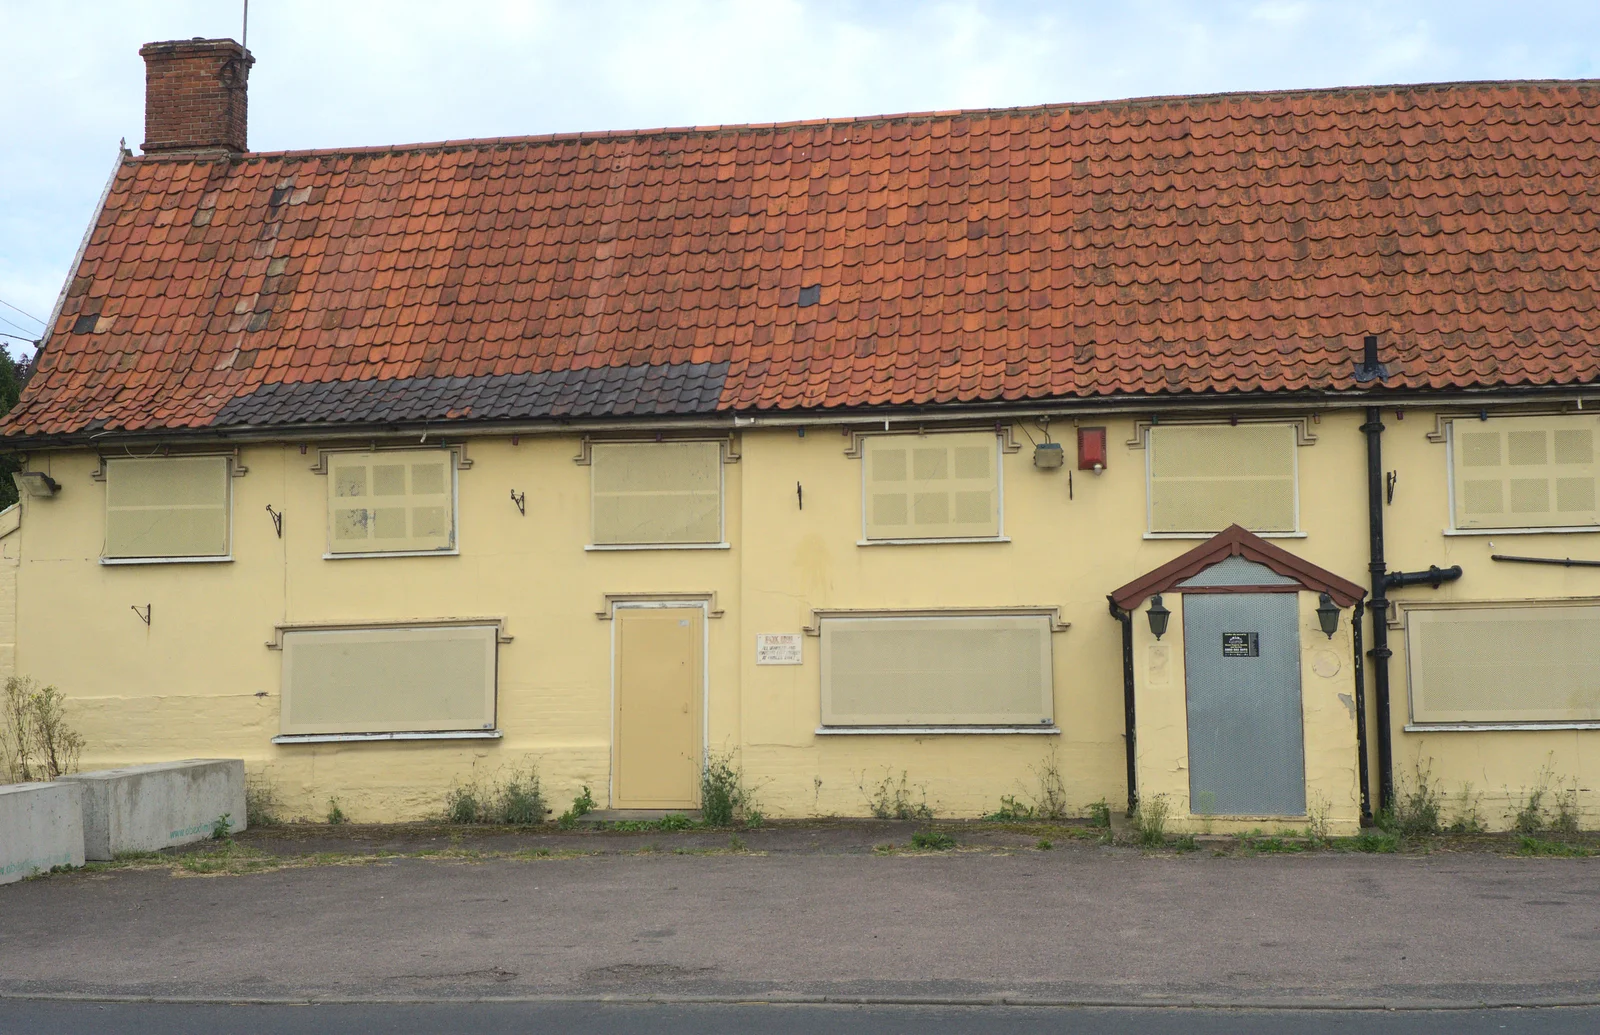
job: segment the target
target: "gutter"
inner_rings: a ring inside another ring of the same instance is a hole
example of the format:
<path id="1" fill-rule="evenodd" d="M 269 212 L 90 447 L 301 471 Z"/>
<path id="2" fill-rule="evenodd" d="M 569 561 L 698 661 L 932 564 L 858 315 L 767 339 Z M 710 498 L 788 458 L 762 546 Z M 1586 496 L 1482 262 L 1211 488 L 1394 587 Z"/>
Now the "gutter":
<path id="1" fill-rule="evenodd" d="M 184 440 L 204 442 L 275 442 L 311 438 L 329 441 L 353 441 L 420 436 L 447 438 L 558 435 L 649 429 L 730 432 L 771 428 L 787 429 L 833 425 L 908 430 L 921 426 L 988 420 L 999 422 L 1032 419 L 1089 419 L 1114 415 L 1142 415 L 1154 419 L 1165 413 L 1224 415 L 1296 415 L 1367 408 L 1370 420 L 1373 402 L 1370 393 L 1343 395 L 1256 395 L 1233 398 L 1113 397 L 1027 405 L 937 404 L 928 409 L 805 411 L 792 414 L 747 416 L 736 413 L 625 418 L 516 420 L 474 422 L 469 419 L 339 425 L 324 422 L 168 429 L 104 430 L 56 435 L 0 436 L 0 452 L 101 444 L 109 439 L 130 445 Z M 1384 406 L 1433 408 L 1501 406 L 1528 403 L 1572 405 L 1581 410 L 1600 405 L 1599 385 L 1574 388 L 1509 390 L 1489 389 L 1449 394 L 1396 393 L 1384 395 Z"/>

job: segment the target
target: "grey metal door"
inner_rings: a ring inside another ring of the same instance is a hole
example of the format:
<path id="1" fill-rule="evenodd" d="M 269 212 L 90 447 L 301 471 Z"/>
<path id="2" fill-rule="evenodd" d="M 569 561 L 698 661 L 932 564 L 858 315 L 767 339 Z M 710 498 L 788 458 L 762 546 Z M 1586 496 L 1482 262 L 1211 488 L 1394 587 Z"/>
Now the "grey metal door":
<path id="1" fill-rule="evenodd" d="M 1297 595 L 1291 593 L 1183 595 L 1191 806 L 1193 814 L 1298 816 L 1306 813 Z"/>

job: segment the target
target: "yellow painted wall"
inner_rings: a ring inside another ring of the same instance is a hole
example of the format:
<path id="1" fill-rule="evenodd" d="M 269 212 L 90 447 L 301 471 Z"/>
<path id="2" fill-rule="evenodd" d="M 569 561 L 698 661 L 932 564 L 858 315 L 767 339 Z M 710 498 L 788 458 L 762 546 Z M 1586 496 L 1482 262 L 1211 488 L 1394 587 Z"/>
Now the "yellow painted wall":
<path id="1" fill-rule="evenodd" d="M 1393 410 L 1385 410 L 1384 467 L 1401 472 L 1393 504 L 1388 507 L 1387 559 L 1391 570 L 1416 570 L 1460 564 L 1464 577 L 1437 590 L 1424 587 L 1392 591 L 1391 602 L 1414 600 L 1477 601 L 1600 597 L 1600 570 L 1493 562 L 1491 553 L 1600 559 L 1600 535 L 1580 533 L 1445 535 L 1450 526 L 1446 445 L 1428 440 L 1437 425 L 1435 413 L 1410 410 L 1398 421 Z M 1443 800 L 1446 823 L 1474 814 L 1491 828 L 1505 829 L 1536 788 L 1575 790 L 1586 828 L 1600 825 L 1600 731 L 1551 729 L 1530 731 L 1404 732 L 1409 715 L 1404 630 L 1391 626 L 1395 780 L 1401 798 L 1428 780 Z"/>
<path id="2" fill-rule="evenodd" d="M 577 436 L 471 439 L 471 468 L 460 472 L 459 556 L 324 560 L 326 482 L 297 444 L 244 446 L 245 476 L 235 479 L 233 562 L 102 567 L 103 489 L 88 451 L 32 455 L 30 463 L 63 483 L 59 497 L 25 500 L 19 573 L 18 669 L 64 689 L 86 741 L 85 768 L 207 754 L 239 757 L 275 782 L 288 814 L 320 818 L 331 796 L 356 820 L 416 818 L 438 810 L 451 783 L 532 760 L 559 807 L 585 783 L 606 804 L 610 743 L 610 623 L 596 618 L 606 594 L 714 592 L 722 617 L 709 621 L 709 747 L 737 752 L 764 812 L 772 816 L 866 813 L 875 788 L 887 779 L 943 815 L 976 816 L 1038 789 L 1037 769 L 1054 759 L 1074 808 L 1125 801 L 1120 625 L 1107 614 L 1106 593 L 1195 545 L 1195 540 L 1145 539 L 1144 450 L 1128 446 L 1134 422 L 1117 418 L 1084 422 L 1109 426 L 1110 464 L 1101 475 L 1067 470 L 1036 471 L 1029 446 L 1003 456 L 1005 542 L 861 547 L 860 470 L 838 425 L 748 430 L 738 436 L 742 460 L 725 466 L 727 550 L 587 551 L 589 467 L 576 464 Z M 803 666 L 756 666 L 756 633 L 801 631 L 815 608 L 1056 606 L 1072 628 L 1053 637 L 1058 735 L 820 736 L 818 639 L 806 636 Z M 280 655 L 264 647 L 279 622 L 427 619 L 501 615 L 513 640 L 500 653 L 499 741 L 276 745 Z M 1490 565 L 1484 540 L 1443 538 L 1444 449 L 1422 438 L 1433 422 L 1415 413 L 1390 429 L 1386 465 L 1402 471 L 1395 507 L 1390 508 L 1392 567 L 1463 562 L 1469 576 L 1443 592 L 1465 599 L 1575 592 L 1599 575 Z M 1278 543 L 1357 582 L 1366 581 L 1365 464 L 1359 412 L 1330 414 L 1310 426 L 1318 441 L 1299 450 L 1303 537 Z M 1524 783 L 1552 750 L 1555 769 L 1592 786 L 1591 733 L 1405 735 L 1403 644 L 1396 642 L 1396 767 L 1421 747 L 1446 785 L 1470 778 L 1480 789 Z M 1570 537 L 1529 537 L 1524 552 L 1580 553 Z M 1056 421 L 1051 430 L 1072 458 L 1072 422 Z M 269 504 L 286 515 L 280 541 L 264 508 Z M 1140 746 L 1152 750 L 1163 734 L 1144 730 Z M 507 497 L 526 492 L 526 517 Z M 153 607 L 148 629 L 132 609 Z"/>
<path id="3" fill-rule="evenodd" d="M 0 512 L 0 682 L 16 673 L 17 601 L 17 587 L 22 539 L 19 533 L 21 512 L 20 505 L 15 504 Z"/>
<path id="4" fill-rule="evenodd" d="M 1288 828 L 1300 830 L 1314 821 L 1332 835 L 1354 834 L 1360 826 L 1360 804 L 1350 609 L 1343 612 L 1339 629 L 1331 639 L 1319 627 L 1317 594 L 1302 591 L 1298 596 L 1307 817 L 1239 818 L 1193 815 L 1190 810 L 1182 594 L 1174 592 L 1163 594 L 1163 604 L 1173 612 L 1166 632 L 1158 643 L 1141 614 L 1134 624 L 1138 779 L 1142 800 L 1163 797 L 1168 809 L 1167 829 L 1176 832 L 1229 833 Z"/>

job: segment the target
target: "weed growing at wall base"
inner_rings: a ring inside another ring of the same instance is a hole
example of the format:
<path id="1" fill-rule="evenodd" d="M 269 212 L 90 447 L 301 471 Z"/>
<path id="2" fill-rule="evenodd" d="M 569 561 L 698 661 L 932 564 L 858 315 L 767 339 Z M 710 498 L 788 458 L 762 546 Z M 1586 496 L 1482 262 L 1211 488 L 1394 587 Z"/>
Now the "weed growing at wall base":
<path id="1" fill-rule="evenodd" d="M 252 777 L 247 774 L 246 783 L 246 825 L 251 828 L 270 827 L 280 825 L 281 821 L 278 813 L 279 803 L 275 784 L 263 774 Z"/>
<path id="2" fill-rule="evenodd" d="M 864 772 L 858 786 L 867 799 L 869 809 L 875 818 L 904 820 L 933 819 L 933 812 L 926 802 L 926 789 L 922 789 L 919 800 L 913 800 L 906 772 L 902 773 L 897 784 L 889 772 L 870 792 L 866 787 L 866 777 Z"/>
<path id="3" fill-rule="evenodd" d="M 596 805 L 588 785 L 583 785 L 580 794 L 574 798 L 571 807 L 560 815 L 557 820 L 557 824 L 560 829 L 567 830 L 575 828 L 580 818 L 596 810 Z"/>
<path id="4" fill-rule="evenodd" d="M 708 753 L 702 772 L 701 787 L 701 812 L 704 825 L 721 828 L 740 824 L 752 829 L 761 825 L 763 821 L 762 813 L 754 807 L 752 791 L 744 783 L 742 767 L 735 765 L 733 753 L 722 754 Z"/>
<path id="5" fill-rule="evenodd" d="M 15 783 L 52 780 L 75 769 L 84 744 L 82 736 L 70 728 L 65 721 L 62 693 L 54 686 L 39 687 L 32 678 L 12 676 L 7 679 L 0 694 L 0 781 Z"/>
<path id="6" fill-rule="evenodd" d="M 497 824 L 525 826 L 544 822 L 547 812 L 537 769 L 529 763 L 523 770 L 512 769 L 502 782 L 490 782 L 486 787 L 474 782 L 452 788 L 446 798 L 445 817 L 449 822 L 461 824 Z"/>
<path id="7" fill-rule="evenodd" d="M 348 818 L 339 806 L 337 798 L 330 797 L 328 801 L 328 808 L 326 816 L 326 822 L 330 825 L 341 825 L 348 822 Z"/>

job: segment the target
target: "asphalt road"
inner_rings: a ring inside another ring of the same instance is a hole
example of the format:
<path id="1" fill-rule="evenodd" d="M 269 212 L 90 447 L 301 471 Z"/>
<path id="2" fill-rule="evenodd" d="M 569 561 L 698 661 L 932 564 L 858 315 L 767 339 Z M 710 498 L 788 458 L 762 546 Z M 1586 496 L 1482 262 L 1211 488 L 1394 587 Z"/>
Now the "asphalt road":
<path id="1" fill-rule="evenodd" d="M 692 1004 L 599 1004 L 595 1003 L 281 1006 L 244 1006 L 0 1001 L 0 1031 L 8 1035 L 142 1035 L 307 1035 L 329 1031 L 349 1035 L 543 1035 L 631 1035 L 722 1035 L 728 1033 L 863 1035 L 923 1035 L 931 1031 L 960 1035 L 975 1033 L 1102 1035 L 1276 1035 L 1501 1035 L 1509 1032 L 1536 1035 L 1588 1035 L 1600 1029 L 1600 1008 L 1564 1008 L 1476 1011 L 1234 1011 L 1230 1010 Z"/>
<path id="2" fill-rule="evenodd" d="M 425 1000 L 611 996 L 982 998 L 1098 1004 L 1307 1006 L 1600 1004 L 1600 867 L 1592 860 L 1437 854 L 1417 858 L 1328 854 L 1250 858 L 1144 857 L 1131 850 L 1088 848 L 1069 851 L 908 856 L 626 856 L 474 862 L 395 860 L 218 877 L 173 875 L 164 869 L 65 874 L 0 888 L 0 993 L 275 999 L 369 997 Z"/>

